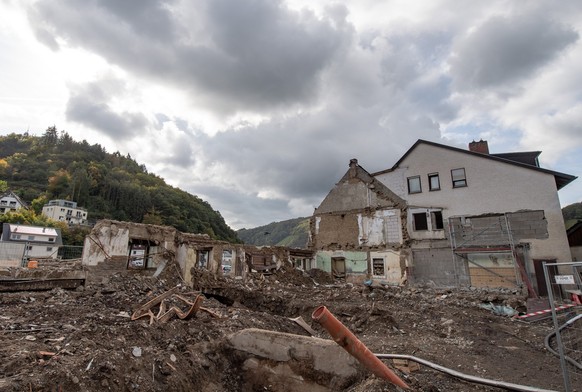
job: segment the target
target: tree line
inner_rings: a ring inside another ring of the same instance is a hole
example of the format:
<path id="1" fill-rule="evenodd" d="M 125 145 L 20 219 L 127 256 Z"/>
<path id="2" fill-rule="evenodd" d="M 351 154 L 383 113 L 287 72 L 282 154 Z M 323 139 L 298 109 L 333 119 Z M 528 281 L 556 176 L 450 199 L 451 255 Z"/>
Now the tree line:
<path id="1" fill-rule="evenodd" d="M 129 154 L 125 156 L 118 152 L 109 153 L 99 144 L 90 145 L 86 140 L 77 143 L 66 131 L 58 132 L 55 126 L 48 128 L 42 136 L 33 136 L 26 133 L 0 136 L 0 179 L 6 182 L 8 187 L 32 207 L 33 213 L 40 215 L 42 208 L 49 200 L 63 199 L 77 202 L 78 206 L 87 208 L 90 221 L 106 219 L 173 226 L 181 232 L 207 234 L 214 238 L 232 242 L 239 242 L 237 235 L 226 223 L 218 211 L 213 210 L 210 204 L 196 196 L 166 184 L 162 178 L 147 171 L 146 167 L 137 163 Z"/>

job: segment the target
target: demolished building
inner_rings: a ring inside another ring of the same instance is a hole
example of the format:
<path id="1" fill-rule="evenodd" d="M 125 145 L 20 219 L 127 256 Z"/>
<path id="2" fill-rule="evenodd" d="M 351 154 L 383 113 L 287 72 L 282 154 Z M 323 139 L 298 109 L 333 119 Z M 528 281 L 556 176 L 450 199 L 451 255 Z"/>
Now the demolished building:
<path id="1" fill-rule="evenodd" d="M 311 247 L 316 253 L 317 267 L 350 281 L 367 282 L 371 284 L 397 285 L 407 281 L 418 284 L 430 284 L 441 287 L 471 286 L 484 287 L 524 287 L 533 295 L 544 295 L 546 289 L 542 268 L 542 262 L 570 261 L 571 257 L 557 192 L 577 177 L 541 168 L 538 162 L 539 151 L 501 154 L 489 154 L 487 141 L 474 142 L 465 150 L 419 139 L 390 169 L 370 174 L 352 158 L 347 172 L 315 210 L 311 220 Z"/>
<path id="2" fill-rule="evenodd" d="M 216 240 L 205 234 L 181 233 L 173 227 L 106 220 L 100 220 L 85 239 L 82 263 L 90 272 L 90 279 L 97 280 L 117 272 L 123 273 L 142 270 L 154 274 L 158 273 L 171 261 L 175 261 L 179 267 L 184 282 L 191 282 L 191 274 L 192 268 L 207 270 L 218 276 L 228 275 L 245 278 L 247 273 L 254 271 L 268 273 L 272 270 L 280 268 L 283 263 L 301 268 L 311 268 L 313 252 L 303 249 L 294 249 L 282 247 L 259 247 Z"/>

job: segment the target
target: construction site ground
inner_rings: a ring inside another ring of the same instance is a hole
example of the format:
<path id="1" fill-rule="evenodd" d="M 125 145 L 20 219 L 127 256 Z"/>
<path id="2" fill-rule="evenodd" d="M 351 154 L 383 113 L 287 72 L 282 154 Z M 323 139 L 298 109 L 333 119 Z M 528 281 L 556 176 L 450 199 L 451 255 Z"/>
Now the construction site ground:
<path id="1" fill-rule="evenodd" d="M 495 314 L 479 305 L 492 303 L 524 311 L 525 296 L 516 290 L 453 289 L 449 290 L 426 287 L 371 287 L 343 283 L 318 270 L 308 274 L 287 267 L 267 276 L 256 273 L 245 279 L 215 277 L 205 271 L 195 270 L 192 283 L 186 285 L 175 268 L 168 267 L 156 278 L 137 273 L 117 275 L 71 290 L 0 292 L 0 391 L 196 391 L 209 392 L 232 391 L 278 391 L 282 388 L 271 384 L 267 378 L 253 377 L 250 370 L 242 366 L 243 358 L 228 345 L 227 336 L 243 329 L 254 328 L 308 336 L 308 332 L 291 319 L 301 316 L 313 329 L 319 338 L 330 339 L 326 331 L 310 318 L 313 310 L 323 304 L 375 353 L 412 355 L 469 375 L 551 390 L 564 390 L 559 359 L 544 348 L 544 338 L 553 328 L 551 319 L 527 322 Z M 202 306 L 209 311 L 199 311 L 186 321 L 175 317 L 164 323 L 146 318 L 131 320 L 130 316 L 144 303 L 177 286 L 182 297 L 194 299 L 199 292 L 205 293 Z M 502 389 L 462 381 L 425 366 L 394 371 L 415 391 L 498 391 Z M 356 392 L 395 391 L 399 388 L 363 370 L 358 376 L 336 390 Z M 573 373 L 572 385 L 575 391 L 582 391 L 582 379 Z M 384 360 L 386 364 L 394 370 L 391 360 Z M 312 380 L 319 380 L 313 369 Z"/>

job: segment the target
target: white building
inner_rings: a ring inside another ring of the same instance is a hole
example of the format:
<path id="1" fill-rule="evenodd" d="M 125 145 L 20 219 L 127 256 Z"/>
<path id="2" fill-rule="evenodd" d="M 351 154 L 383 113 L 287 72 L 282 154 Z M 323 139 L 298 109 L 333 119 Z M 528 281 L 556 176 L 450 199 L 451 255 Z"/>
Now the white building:
<path id="1" fill-rule="evenodd" d="M 57 258 L 58 250 L 62 243 L 60 232 L 54 228 L 43 227 L 4 223 L 1 241 L 7 243 L 25 244 L 25 249 L 24 258 L 50 258 L 54 259 Z"/>
<path id="2" fill-rule="evenodd" d="M 444 286 L 467 285 L 483 287 L 506 287 L 525 286 L 533 296 L 536 289 L 541 296 L 546 291 L 542 265 L 543 261 L 564 262 L 572 260 L 557 192 L 577 177 L 539 167 L 538 159 L 539 151 L 497 154 L 489 154 L 487 141 L 472 142 L 466 150 L 419 139 L 390 169 L 370 174 L 352 160 L 348 171 L 315 211 L 312 220 L 312 245 L 317 251 L 318 267 L 330 271 L 345 269 L 359 280 L 370 278 L 396 285 L 407 279 Z"/>
<path id="3" fill-rule="evenodd" d="M 65 200 L 51 200 L 42 208 L 42 214 L 54 220 L 65 222 L 70 225 L 80 225 L 87 224 L 87 210 L 77 206 L 76 202 Z"/>
<path id="4" fill-rule="evenodd" d="M 15 211 L 21 208 L 27 208 L 27 206 L 15 193 L 11 191 L 6 191 L 0 198 L 0 215 L 11 211 Z"/>

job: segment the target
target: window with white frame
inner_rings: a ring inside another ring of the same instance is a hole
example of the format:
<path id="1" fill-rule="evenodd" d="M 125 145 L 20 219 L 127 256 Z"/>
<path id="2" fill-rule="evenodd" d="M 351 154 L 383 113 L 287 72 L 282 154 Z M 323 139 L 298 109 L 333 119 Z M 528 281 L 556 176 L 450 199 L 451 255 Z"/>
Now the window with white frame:
<path id="1" fill-rule="evenodd" d="M 442 211 L 437 209 L 428 209 L 424 210 L 419 210 L 412 212 L 412 227 L 414 231 L 439 231 L 444 229 L 444 221 Z"/>
<path id="2" fill-rule="evenodd" d="M 421 181 L 420 176 L 415 176 L 413 177 L 409 177 L 407 178 L 408 188 L 408 192 L 409 194 L 420 193 L 422 192 L 421 185 Z"/>
<path id="3" fill-rule="evenodd" d="M 451 174 L 453 187 L 454 188 L 466 187 L 467 185 L 465 169 L 463 168 L 459 168 L 451 170 Z"/>

